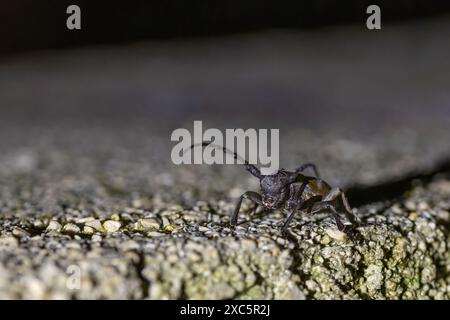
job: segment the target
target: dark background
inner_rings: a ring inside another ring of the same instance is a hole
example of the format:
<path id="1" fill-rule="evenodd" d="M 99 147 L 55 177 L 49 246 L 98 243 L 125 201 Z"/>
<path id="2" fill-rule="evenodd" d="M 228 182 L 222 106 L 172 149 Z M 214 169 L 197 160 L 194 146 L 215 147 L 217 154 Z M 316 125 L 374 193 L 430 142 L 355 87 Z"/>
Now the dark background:
<path id="1" fill-rule="evenodd" d="M 124 42 L 157 38 L 162 39 L 189 36 L 203 36 L 283 28 L 295 29 L 300 28 L 314 28 L 339 24 L 357 23 L 364 28 L 366 16 L 365 12 L 368 5 L 376 4 L 382 7 L 382 22 L 392 22 L 440 15 L 450 11 L 450 0 L 399 0 L 395 1 L 349 0 L 344 1 L 324 0 L 307 1 L 291 0 L 282 1 L 240 0 L 217 1 L 207 0 L 195 0 L 189 1 L 169 0 L 149 1 L 143 0 L 119 1 L 91 0 L 87 1 L 79 0 L 3 0 L 0 5 L 0 52 L 3 53 L 40 48 L 49 48 L 101 43 Z M 74 32 L 66 29 L 65 24 L 67 18 L 66 9 L 69 4 L 78 4 L 82 11 L 82 30 Z"/>

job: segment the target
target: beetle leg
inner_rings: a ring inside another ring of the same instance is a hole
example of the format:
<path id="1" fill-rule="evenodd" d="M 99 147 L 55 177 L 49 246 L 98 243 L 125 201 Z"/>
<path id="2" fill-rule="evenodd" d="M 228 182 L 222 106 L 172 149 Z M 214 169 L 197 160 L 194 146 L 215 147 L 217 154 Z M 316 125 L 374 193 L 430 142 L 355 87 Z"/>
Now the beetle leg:
<path id="1" fill-rule="evenodd" d="M 339 231 L 343 231 L 345 230 L 345 226 L 342 222 L 341 220 L 338 212 L 333 205 L 327 202 L 320 202 L 314 204 L 314 210 L 310 212 L 312 213 L 310 214 L 316 214 L 320 212 L 326 211 L 330 211 L 332 214 L 334 218 Z"/>
<path id="2" fill-rule="evenodd" d="M 292 220 L 297 210 L 301 208 L 302 207 L 304 202 L 303 202 L 301 197 L 308 183 L 306 182 L 299 187 L 295 185 L 294 184 L 290 185 L 290 196 L 288 200 L 287 201 L 288 207 L 290 203 L 294 203 L 292 211 L 285 222 L 281 230 L 283 234 L 286 233 L 288 226 Z"/>
<path id="3" fill-rule="evenodd" d="M 287 229 L 293 218 L 295 214 L 301 205 L 301 199 L 299 202 L 294 208 L 286 220 L 281 230 L 281 231 L 284 235 L 287 231 Z"/>
<path id="4" fill-rule="evenodd" d="M 302 193 L 304 189 L 303 187 L 303 190 L 300 190 L 298 185 L 293 184 L 289 185 L 289 195 L 285 203 L 285 208 L 289 210 L 291 210 L 297 207 L 300 197 L 299 193 Z M 304 186 L 302 185 L 300 188 L 301 188 Z"/>
<path id="5" fill-rule="evenodd" d="M 299 173 L 309 168 L 311 168 L 314 172 L 316 178 L 320 178 L 319 173 L 316 165 L 312 163 L 306 163 L 295 169 L 296 174 L 297 173 Z"/>
<path id="6" fill-rule="evenodd" d="M 240 210 L 241 204 L 243 199 L 248 199 L 252 201 L 258 205 L 262 205 L 262 202 L 261 197 L 258 193 L 250 191 L 247 191 L 239 197 L 238 201 L 237 201 L 235 209 L 233 213 L 230 218 L 230 223 L 233 227 L 237 224 L 238 216 Z"/>
<path id="7" fill-rule="evenodd" d="M 314 206 L 317 202 L 321 200 L 321 196 L 314 196 L 304 201 L 303 201 L 299 207 L 291 213 L 282 228 L 282 233 L 286 233 L 288 226 L 290 223 L 297 210 L 305 210 L 307 214 L 310 214 Z"/>
<path id="8" fill-rule="evenodd" d="M 328 202 L 332 202 L 337 200 L 340 205 L 345 210 L 343 210 L 345 215 L 353 225 L 357 225 L 356 226 L 360 224 L 357 217 L 352 211 L 352 210 L 344 193 L 340 188 L 334 188 L 324 197 L 324 201 Z"/>
<path id="9" fill-rule="evenodd" d="M 349 219 L 351 223 L 355 225 L 359 225 L 361 224 L 359 218 L 353 212 L 350 206 L 347 198 L 344 192 L 341 192 L 341 199 L 343 206 L 344 206 L 347 218 Z"/>

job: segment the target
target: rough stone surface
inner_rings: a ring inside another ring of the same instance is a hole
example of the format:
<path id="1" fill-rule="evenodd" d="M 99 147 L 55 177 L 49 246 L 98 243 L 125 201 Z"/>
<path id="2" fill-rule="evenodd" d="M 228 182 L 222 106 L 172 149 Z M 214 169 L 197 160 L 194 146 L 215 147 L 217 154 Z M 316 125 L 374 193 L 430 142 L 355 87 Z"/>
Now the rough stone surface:
<path id="1" fill-rule="evenodd" d="M 43 223 L 40 228 L 35 228 L 36 216 L 19 217 L 5 213 L 0 225 L 0 263 L 2 276 L 0 280 L 0 298 L 126 298 L 175 299 L 179 298 L 200 299 L 302 299 L 306 298 L 327 299 L 448 299 L 450 295 L 449 213 L 450 205 L 450 180 L 438 180 L 425 187 L 416 187 L 404 200 L 390 204 L 377 203 L 360 208 L 358 213 L 366 225 L 358 228 L 360 234 L 353 240 L 339 236 L 331 219 L 327 214 L 313 217 L 300 216 L 291 227 L 286 239 L 279 234 L 283 216 L 278 212 L 267 215 L 248 216 L 243 209 L 240 225 L 233 229 L 228 227 L 228 214 L 233 204 L 223 201 L 216 203 L 199 202 L 191 208 L 168 204 L 157 209 L 152 206 L 137 208 L 132 206 L 116 207 L 120 221 L 108 220 L 107 211 L 91 216 L 81 210 L 73 214 L 85 218 L 75 220 L 70 214 L 56 217 L 43 214 L 38 217 Z M 146 230 L 134 228 L 143 215 L 149 220 L 166 219 L 172 228 Z M 71 290 L 67 283 L 72 275 L 69 268 L 74 265 L 80 268 L 81 285 L 79 290 Z M 105 230 L 84 232 L 90 222 L 104 219 Z M 108 233 L 108 224 L 113 224 L 115 233 Z M 59 231 L 55 227 L 58 223 L 65 226 Z M 13 233 L 20 228 L 21 233 Z"/>

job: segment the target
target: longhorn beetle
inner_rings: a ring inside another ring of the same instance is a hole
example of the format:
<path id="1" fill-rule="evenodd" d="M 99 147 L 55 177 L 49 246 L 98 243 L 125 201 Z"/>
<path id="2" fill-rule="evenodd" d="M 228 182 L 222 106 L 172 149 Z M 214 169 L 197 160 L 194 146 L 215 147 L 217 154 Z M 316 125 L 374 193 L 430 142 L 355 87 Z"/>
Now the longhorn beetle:
<path id="1" fill-rule="evenodd" d="M 198 145 L 204 147 L 209 146 L 222 149 L 224 153 L 232 154 L 236 160 L 239 159 L 243 164 L 246 170 L 260 180 L 260 193 L 249 191 L 242 194 L 238 200 L 235 209 L 230 218 L 230 225 L 235 226 L 238 221 L 238 216 L 243 199 L 248 199 L 256 204 L 252 212 L 256 211 L 257 207 L 261 206 L 268 210 L 280 209 L 289 212 L 289 214 L 281 230 L 284 235 L 287 231 L 287 229 L 297 211 L 302 211 L 312 215 L 321 212 L 330 212 L 335 219 L 338 230 L 344 232 L 348 231 L 348 227 L 341 220 L 339 213 L 343 212 L 353 227 L 359 225 L 359 219 L 354 215 L 347 199 L 343 191 L 339 188 L 331 188 L 329 184 L 320 178 L 316 166 L 312 163 L 308 163 L 304 164 L 292 171 L 281 169 L 274 174 L 270 175 L 262 175 L 260 171 L 256 166 L 251 164 L 236 153 L 224 147 L 212 144 L 209 142 L 191 145 L 191 149 Z M 301 173 L 307 169 L 312 169 L 315 176 L 306 176 Z"/>

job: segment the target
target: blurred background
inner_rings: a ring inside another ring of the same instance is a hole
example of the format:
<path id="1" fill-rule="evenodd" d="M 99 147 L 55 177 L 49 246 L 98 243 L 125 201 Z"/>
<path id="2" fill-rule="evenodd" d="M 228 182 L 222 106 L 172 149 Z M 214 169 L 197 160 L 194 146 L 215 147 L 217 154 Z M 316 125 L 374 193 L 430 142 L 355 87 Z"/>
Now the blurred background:
<path id="1" fill-rule="evenodd" d="M 306 161 L 317 162 L 324 177 L 333 184 L 346 187 L 375 185 L 444 167 L 449 158 L 450 90 L 450 2 L 446 1 L 263 1 L 96 1 L 4 0 L 0 5 L 0 176 L 3 197 L 26 190 L 42 206 L 58 203 L 58 196 L 47 190 L 55 190 L 89 198 L 101 197 L 103 189 L 119 191 L 114 195 L 151 194 L 165 190 L 188 199 L 194 190 L 201 192 L 195 199 L 204 199 L 214 190 L 222 194 L 234 186 L 255 187 L 255 182 L 235 167 L 175 166 L 170 161 L 170 133 L 181 126 L 191 129 L 193 120 L 203 120 L 204 127 L 233 128 L 280 128 L 281 166 L 294 167 Z M 380 5 L 382 29 L 371 31 L 366 28 L 366 7 L 371 4 Z M 81 7 L 81 30 L 68 30 L 66 9 L 71 3 Z"/>

